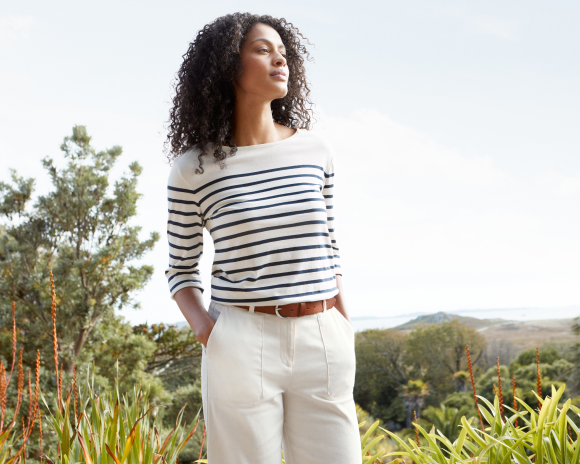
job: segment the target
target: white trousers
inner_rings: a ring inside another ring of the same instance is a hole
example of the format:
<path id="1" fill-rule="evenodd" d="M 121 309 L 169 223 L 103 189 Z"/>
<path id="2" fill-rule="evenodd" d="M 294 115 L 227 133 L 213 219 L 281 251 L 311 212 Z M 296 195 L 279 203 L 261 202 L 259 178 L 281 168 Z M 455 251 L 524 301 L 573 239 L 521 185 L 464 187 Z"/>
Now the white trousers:
<path id="1" fill-rule="evenodd" d="M 335 307 L 317 314 L 283 319 L 277 316 L 219 304 L 212 301 L 208 313 L 216 323 L 203 350 L 201 370 L 203 410 L 207 431 L 208 464 L 281 464 L 281 446 L 287 464 L 357 464 L 361 463 L 360 438 L 353 395 L 355 372 L 354 329 Z"/>

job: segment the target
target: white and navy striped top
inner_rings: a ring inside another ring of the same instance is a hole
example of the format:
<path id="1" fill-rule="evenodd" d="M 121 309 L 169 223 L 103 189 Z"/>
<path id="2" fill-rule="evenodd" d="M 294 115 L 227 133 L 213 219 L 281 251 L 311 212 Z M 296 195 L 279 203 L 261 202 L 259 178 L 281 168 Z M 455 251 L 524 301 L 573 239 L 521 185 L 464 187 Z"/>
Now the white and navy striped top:
<path id="1" fill-rule="evenodd" d="M 283 304 L 327 299 L 338 293 L 335 274 L 342 274 L 334 224 L 333 206 L 334 168 L 333 150 L 324 138 L 310 131 L 298 129 L 291 137 L 276 142 L 240 147 L 234 156 L 226 158 L 226 168 L 222 169 L 210 156 L 205 157 L 204 174 L 196 174 L 199 150 L 193 148 L 174 161 L 168 180 L 168 217 L 169 267 L 166 271 L 171 297 L 180 289 L 191 286 L 203 289 L 198 266 L 203 249 L 203 226 L 210 232 L 215 248 L 211 284 L 211 299 L 225 305 L 255 305 Z"/>

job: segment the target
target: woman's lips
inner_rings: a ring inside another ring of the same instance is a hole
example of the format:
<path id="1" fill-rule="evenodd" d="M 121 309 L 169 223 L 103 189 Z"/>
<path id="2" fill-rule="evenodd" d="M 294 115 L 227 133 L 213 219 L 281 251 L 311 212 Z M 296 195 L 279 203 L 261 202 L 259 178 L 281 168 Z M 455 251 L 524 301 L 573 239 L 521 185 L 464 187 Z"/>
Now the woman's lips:
<path id="1" fill-rule="evenodd" d="M 286 80 L 287 78 L 287 76 L 285 74 L 281 73 L 273 73 L 275 74 L 271 74 L 271 77 L 283 80 Z"/>

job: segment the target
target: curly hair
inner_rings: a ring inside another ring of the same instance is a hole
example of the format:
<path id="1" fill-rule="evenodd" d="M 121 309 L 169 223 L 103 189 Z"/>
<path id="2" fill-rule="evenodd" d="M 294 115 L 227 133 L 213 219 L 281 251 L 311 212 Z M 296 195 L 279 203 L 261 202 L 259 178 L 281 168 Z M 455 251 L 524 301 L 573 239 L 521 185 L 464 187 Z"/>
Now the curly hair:
<path id="1" fill-rule="evenodd" d="M 168 134 L 164 146 L 164 150 L 170 163 L 179 156 L 194 147 L 200 148 L 199 165 L 195 172 L 199 174 L 204 173 L 202 157 L 212 150 L 214 158 L 222 163 L 228 155 L 223 149 L 224 145 L 230 147 L 229 156 L 233 156 L 238 150 L 232 140 L 235 94 L 233 83 L 241 74 L 241 47 L 250 28 L 257 23 L 269 25 L 278 32 L 286 48 L 286 58 L 289 69 L 288 91 L 285 97 L 271 101 L 273 121 L 291 128 L 311 129 L 312 103 L 309 98 L 310 90 L 305 74 L 304 58 L 313 61 L 303 42 L 312 45 L 293 24 L 282 18 L 240 12 L 219 17 L 204 27 L 190 44 L 173 85 L 174 93 L 168 124 Z"/>

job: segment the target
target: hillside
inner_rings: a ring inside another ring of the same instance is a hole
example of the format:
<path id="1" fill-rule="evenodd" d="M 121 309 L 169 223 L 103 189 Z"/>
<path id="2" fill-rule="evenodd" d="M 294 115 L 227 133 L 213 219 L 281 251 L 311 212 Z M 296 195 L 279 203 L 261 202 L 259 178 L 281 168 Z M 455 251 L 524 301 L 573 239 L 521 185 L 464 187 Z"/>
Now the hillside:
<path id="1" fill-rule="evenodd" d="M 571 328 L 574 323 L 574 319 L 555 319 L 528 321 L 517 321 L 501 319 L 479 319 L 440 312 L 433 314 L 420 316 L 404 324 L 395 327 L 395 329 L 407 332 L 426 325 L 448 321 L 455 320 L 474 328 L 483 335 L 489 343 L 507 341 L 511 342 L 519 349 L 531 348 L 548 342 L 557 343 L 563 343 L 579 341 L 578 337 L 571 332 Z"/>

